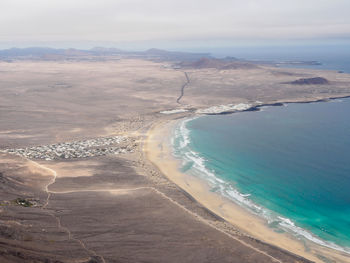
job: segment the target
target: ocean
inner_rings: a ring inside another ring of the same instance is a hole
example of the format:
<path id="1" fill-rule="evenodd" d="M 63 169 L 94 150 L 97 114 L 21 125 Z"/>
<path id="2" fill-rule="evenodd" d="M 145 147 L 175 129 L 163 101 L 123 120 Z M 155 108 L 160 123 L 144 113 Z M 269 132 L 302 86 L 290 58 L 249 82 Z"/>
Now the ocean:
<path id="1" fill-rule="evenodd" d="M 249 46 L 226 48 L 214 48 L 210 50 L 213 56 L 220 57 L 232 56 L 241 59 L 256 61 L 278 62 L 295 61 L 315 61 L 320 62 L 320 65 L 303 65 L 297 66 L 286 65 L 283 67 L 289 67 L 308 68 L 342 71 L 350 74 L 350 48 L 349 44 L 335 44 L 333 45 L 316 45 L 294 46 L 265 46 L 259 47 Z"/>
<path id="2" fill-rule="evenodd" d="M 266 220 L 269 227 L 274 231 L 291 233 L 301 240 L 310 240 L 321 245 L 350 253 L 350 102 L 350 97 L 327 102 L 305 103 L 294 103 L 283 106 L 262 107 L 261 111 L 251 112 L 243 112 L 227 115 L 203 116 L 182 121 L 174 130 L 172 142 L 174 156 L 182 161 L 182 172 L 194 175 L 208 182 L 213 192 L 219 193 Z"/>

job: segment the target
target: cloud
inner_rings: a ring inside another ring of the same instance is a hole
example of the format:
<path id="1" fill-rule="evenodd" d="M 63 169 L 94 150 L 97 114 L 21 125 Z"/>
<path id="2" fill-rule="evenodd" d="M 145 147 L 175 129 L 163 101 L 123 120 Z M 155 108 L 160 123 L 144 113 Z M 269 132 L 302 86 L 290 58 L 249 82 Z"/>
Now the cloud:
<path id="1" fill-rule="evenodd" d="M 213 1 L 203 0 L 102 0 L 12 0 L 2 0 L 0 12 L 0 41 L 121 41 L 174 40 L 235 39 L 299 39 L 343 37 L 350 37 L 350 17 L 347 13 L 350 9 L 350 1 L 346 0 L 217 0 Z"/>

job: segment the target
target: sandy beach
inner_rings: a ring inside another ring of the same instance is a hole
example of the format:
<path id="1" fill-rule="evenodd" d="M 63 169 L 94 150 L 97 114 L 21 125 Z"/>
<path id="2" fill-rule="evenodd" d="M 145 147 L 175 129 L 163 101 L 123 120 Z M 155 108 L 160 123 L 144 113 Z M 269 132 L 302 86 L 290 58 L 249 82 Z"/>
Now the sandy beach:
<path id="1" fill-rule="evenodd" d="M 236 204 L 232 201 L 216 193 L 212 192 L 206 182 L 192 175 L 182 173 L 179 171 L 180 161 L 173 156 L 171 152 L 170 136 L 174 127 L 182 120 L 169 120 L 155 125 L 149 130 L 147 139 L 144 150 L 147 156 L 152 163 L 157 166 L 163 174 L 182 189 L 189 193 L 193 198 L 211 211 L 236 227 L 243 235 L 247 235 L 295 254 L 316 262 L 325 262 L 321 259 L 327 258 L 336 262 L 349 262 L 350 255 L 331 249 L 321 246 L 310 241 L 301 241 L 288 234 L 275 233 L 266 223 L 263 219 L 256 216 Z"/>
<path id="2" fill-rule="evenodd" d="M 243 105 L 270 104 L 289 101 L 300 102 L 319 100 L 350 95 L 350 75 L 332 71 L 287 69 L 265 66 L 249 69 L 243 68 L 220 70 L 213 68 L 172 69 L 167 61 L 154 61 L 143 59 L 117 59 L 89 60 L 56 61 L 51 60 L 0 62 L 0 151 L 0 261 L 8 263 L 39 262 L 180 262 L 220 262 L 253 263 L 322 261 L 315 254 L 324 255 L 331 261 L 346 262 L 349 258 L 324 248 L 308 245 L 309 251 L 299 242 L 286 235 L 276 234 L 265 226 L 264 222 L 233 203 L 211 192 L 204 181 L 178 172 L 178 164 L 171 154 L 168 143 L 173 125 L 203 109 L 236 109 Z M 322 86 L 282 84 L 306 77 L 326 77 L 331 83 Z M 119 136 L 126 136 L 126 141 L 118 141 Z"/>

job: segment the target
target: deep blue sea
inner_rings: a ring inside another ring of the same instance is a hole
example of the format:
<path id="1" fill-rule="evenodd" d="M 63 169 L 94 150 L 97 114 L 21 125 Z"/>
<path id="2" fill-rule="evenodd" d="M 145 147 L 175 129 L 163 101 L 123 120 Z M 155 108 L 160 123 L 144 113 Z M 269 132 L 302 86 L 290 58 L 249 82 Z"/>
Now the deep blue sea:
<path id="1" fill-rule="evenodd" d="M 263 107 L 261 111 L 253 112 L 244 112 L 227 115 L 205 116 L 183 121 L 175 128 L 173 140 L 174 155 L 182 161 L 182 171 L 200 177 L 208 182 L 213 192 L 218 192 L 254 213 L 264 218 L 271 229 L 277 232 L 288 232 L 303 240 L 307 239 L 322 245 L 350 253 L 350 98 L 325 102 L 288 104 L 284 106 Z M 329 57 L 331 62 L 321 67 L 325 68 L 350 72 L 350 60 L 345 59 L 337 63 L 337 57 Z"/>

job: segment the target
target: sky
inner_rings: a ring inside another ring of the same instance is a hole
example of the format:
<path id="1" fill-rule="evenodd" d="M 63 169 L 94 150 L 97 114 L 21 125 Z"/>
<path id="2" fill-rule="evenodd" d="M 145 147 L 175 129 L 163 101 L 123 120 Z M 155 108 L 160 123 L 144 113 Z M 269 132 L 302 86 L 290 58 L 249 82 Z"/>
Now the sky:
<path id="1" fill-rule="evenodd" d="M 233 45 L 287 43 L 345 42 L 350 40 L 350 0 L 173 0 L 0 0 L 0 48 L 15 46 L 53 46 L 90 47 L 98 45 L 124 47 L 168 46 L 181 47 Z"/>

